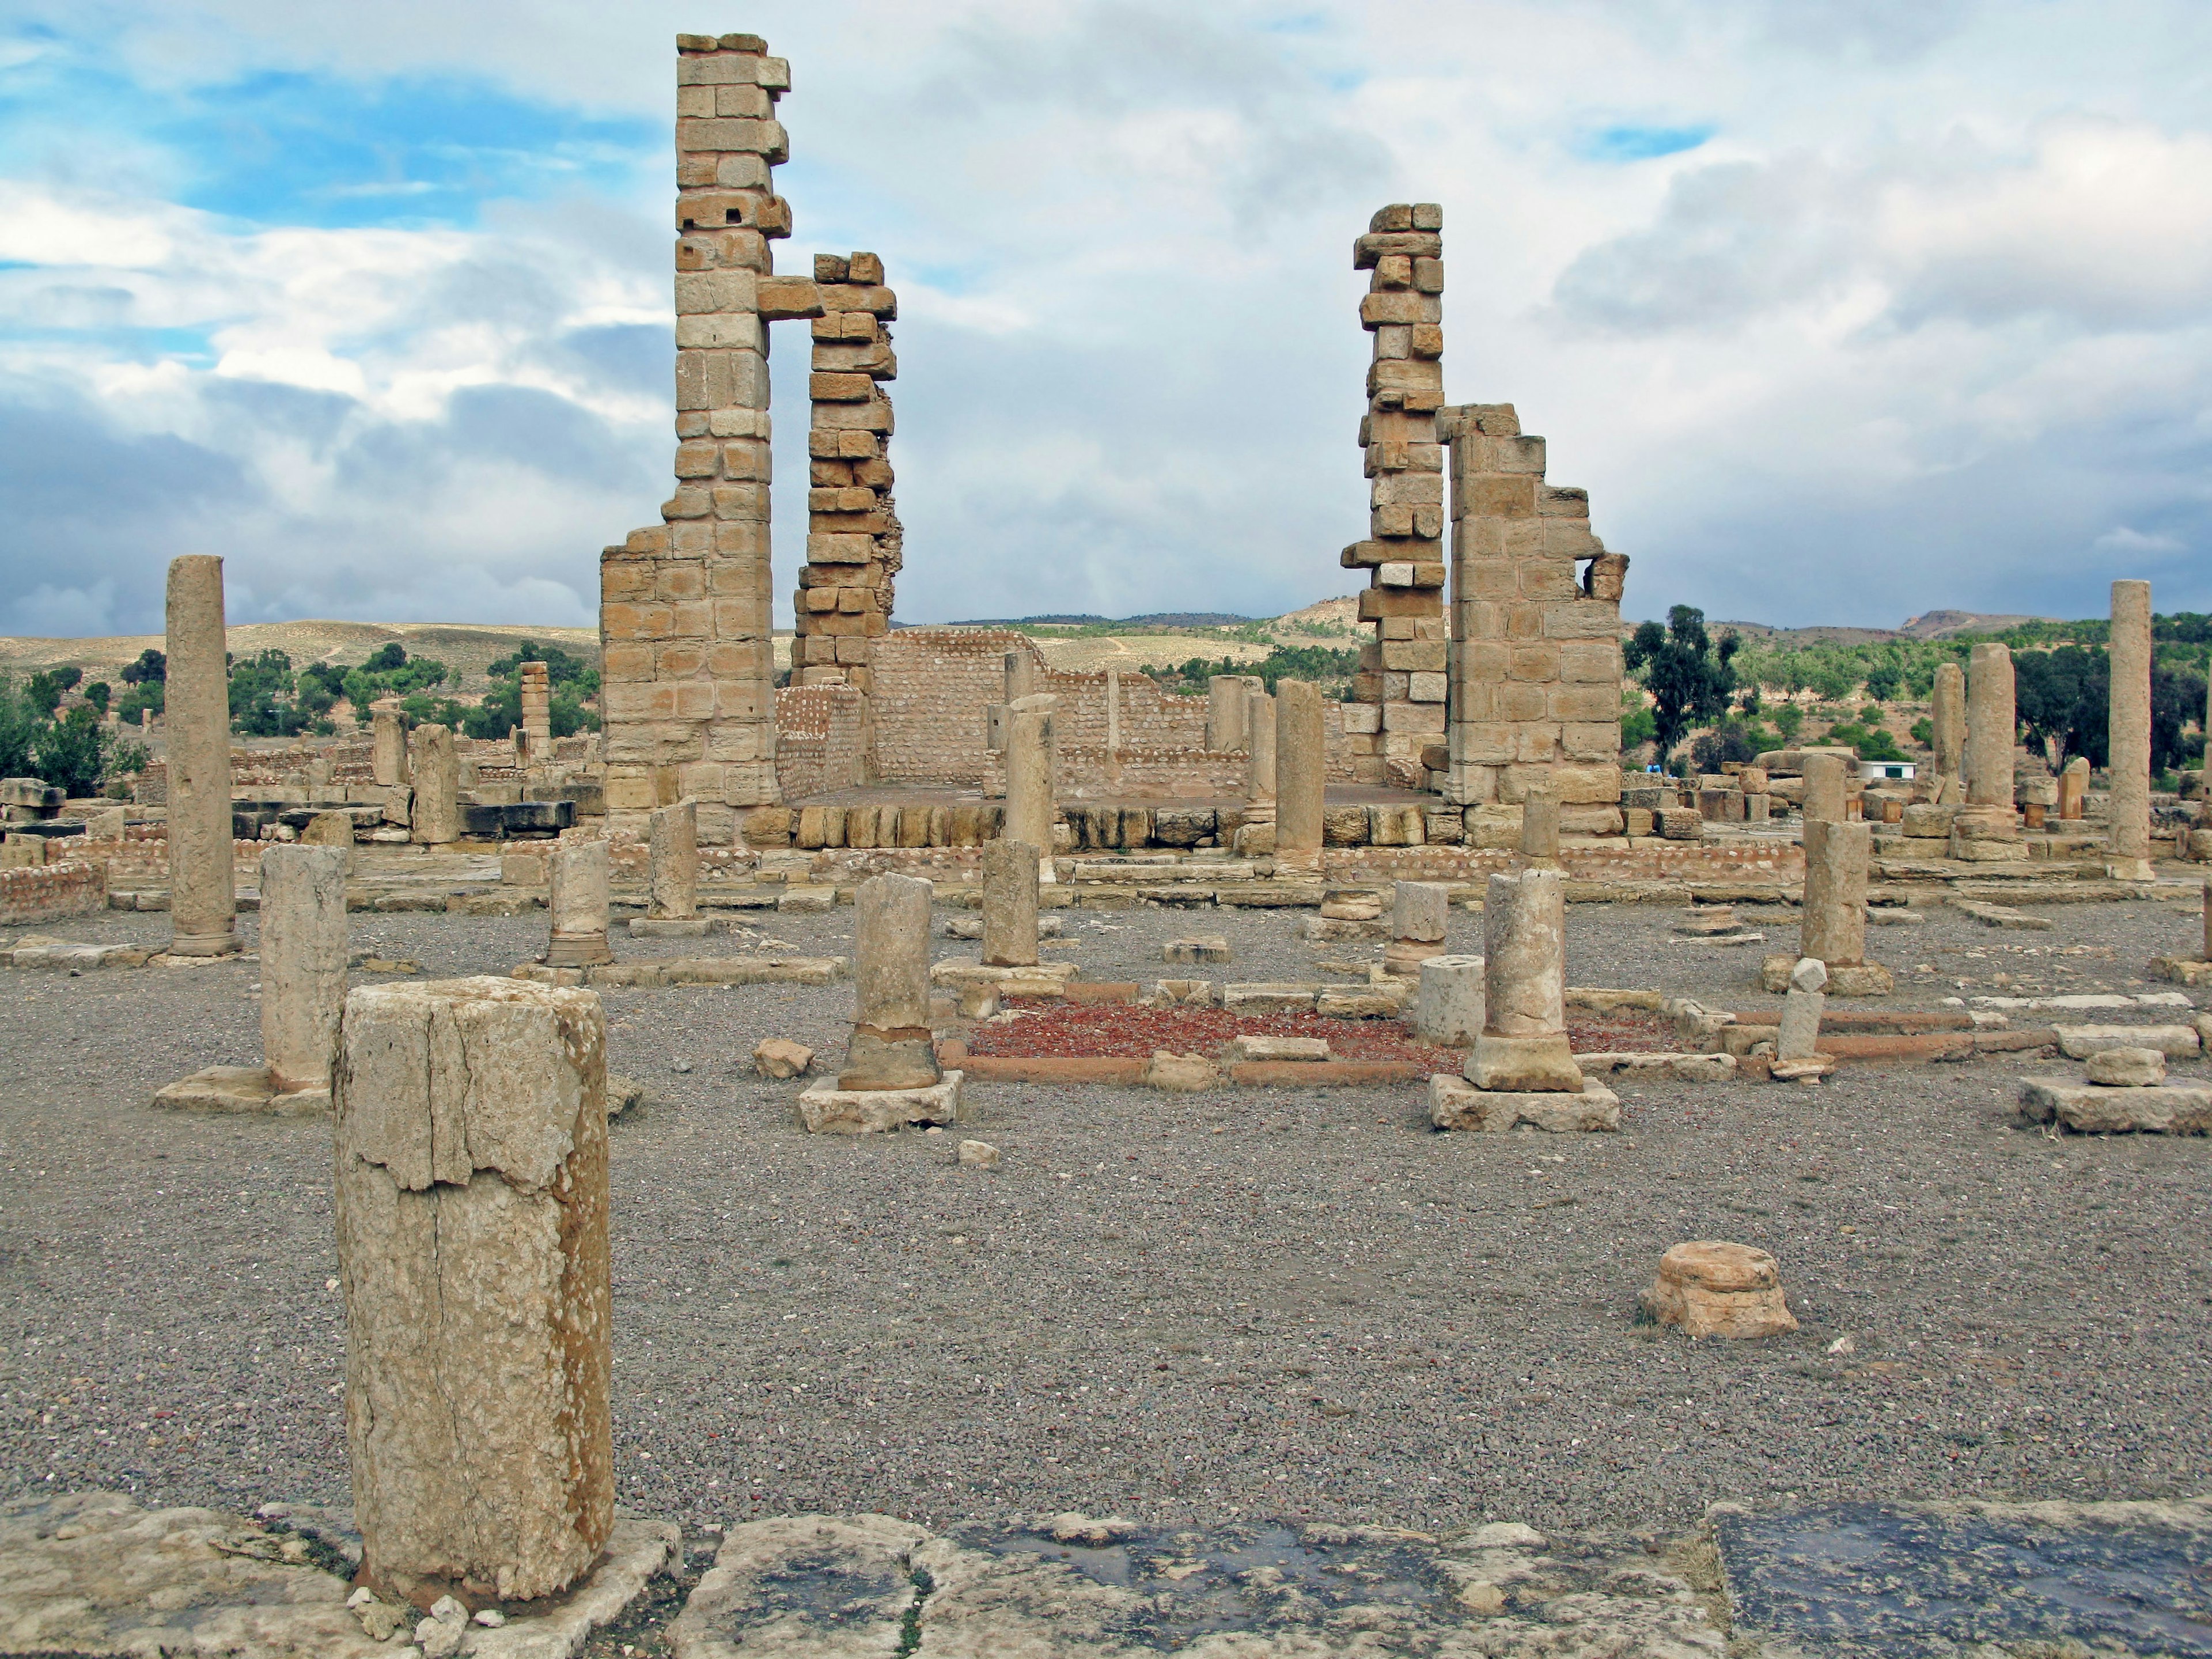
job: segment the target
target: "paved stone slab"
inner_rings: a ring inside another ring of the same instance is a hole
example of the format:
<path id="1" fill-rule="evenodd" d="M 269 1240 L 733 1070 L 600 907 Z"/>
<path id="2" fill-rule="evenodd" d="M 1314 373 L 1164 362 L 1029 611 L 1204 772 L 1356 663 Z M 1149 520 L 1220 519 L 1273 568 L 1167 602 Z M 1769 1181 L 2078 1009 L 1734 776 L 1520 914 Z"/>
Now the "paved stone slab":
<path id="1" fill-rule="evenodd" d="M 2145 1087 L 2111 1087 L 2069 1079 L 2034 1078 L 2024 1079 L 2020 1114 L 2030 1121 L 2053 1121 L 2082 1133 L 2159 1133 L 2184 1134 L 2212 1133 L 2212 1086 L 2172 1084 Z"/>
<path id="2" fill-rule="evenodd" d="M 825 1077 L 799 1095 L 794 1108 L 798 1125 L 810 1133 L 854 1134 L 893 1132 L 909 1126 L 944 1125 L 965 1121 L 969 1114 L 963 1097 L 963 1072 L 946 1071 L 939 1083 L 927 1087 L 871 1091 L 837 1089 L 835 1079 Z"/>
<path id="3" fill-rule="evenodd" d="M 2182 1503 L 1841 1504 L 1765 1516 L 1722 1507 L 1712 1516 L 1738 1632 L 1774 1652 L 1856 1658 L 1983 1650 L 2212 1656 L 2212 1504 L 2198 1500 Z"/>
<path id="4" fill-rule="evenodd" d="M 1610 1132 L 1619 1128 L 1620 1103 L 1617 1096 L 1594 1078 L 1588 1078 L 1581 1092 L 1482 1091 L 1457 1075 L 1435 1074 L 1430 1078 L 1428 1104 L 1431 1126 L 1439 1130 L 1460 1129 L 1497 1133 L 1523 1125 L 1553 1133 Z"/>

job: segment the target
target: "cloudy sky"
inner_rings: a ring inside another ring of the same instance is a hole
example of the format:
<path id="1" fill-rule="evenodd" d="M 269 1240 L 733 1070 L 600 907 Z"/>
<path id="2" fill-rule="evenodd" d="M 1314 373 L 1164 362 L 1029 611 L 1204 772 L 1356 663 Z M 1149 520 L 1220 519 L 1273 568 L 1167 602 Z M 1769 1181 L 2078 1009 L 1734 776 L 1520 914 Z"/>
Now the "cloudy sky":
<path id="1" fill-rule="evenodd" d="M 1366 354 L 1349 245 L 1378 204 L 1431 198 L 1445 205 L 1447 388 L 1454 401 L 1511 401 L 1551 446 L 1553 480 L 1589 488 L 1599 533 L 1632 559 L 1630 614 L 1690 601 L 1716 617 L 1885 625 L 1931 607 L 2100 615 L 2113 576 L 2149 576 L 2160 610 L 2212 610 L 2212 9 L 2196 0 L 1773 0 L 1322 4 L 1065 0 L 808 0 L 718 11 L 630 1 L 0 0 L 0 632 L 68 635 L 157 629 L 168 556 L 224 554 L 234 622 L 303 617 L 590 624 L 599 548 L 655 518 L 670 485 L 673 33 L 754 30 L 791 61 L 788 271 L 820 251 L 878 251 L 901 296 L 897 501 L 908 529 L 903 619 L 1194 608 L 1268 614 L 1353 586 L 1334 556 L 1366 523 L 1356 429 Z M 779 588 L 791 587 L 804 538 L 805 346 L 791 325 L 776 360 Z"/>

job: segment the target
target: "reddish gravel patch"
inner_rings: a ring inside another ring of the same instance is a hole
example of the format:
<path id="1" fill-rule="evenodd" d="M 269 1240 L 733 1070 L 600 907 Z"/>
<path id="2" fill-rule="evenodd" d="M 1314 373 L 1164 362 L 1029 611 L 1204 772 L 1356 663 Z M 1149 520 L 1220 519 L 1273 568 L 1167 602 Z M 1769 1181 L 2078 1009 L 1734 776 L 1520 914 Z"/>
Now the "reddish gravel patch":
<path id="1" fill-rule="evenodd" d="M 1146 1059 L 1157 1051 L 1213 1054 L 1240 1035 L 1321 1037 L 1329 1042 L 1332 1054 L 1340 1059 L 1415 1061 L 1439 1071 L 1458 1071 L 1464 1054 L 1420 1042 L 1401 1019 L 1346 1020 L 1304 1013 L 1250 1015 L 1202 1007 L 1152 1008 L 1132 1005 L 1054 1004 L 1005 1022 L 977 1025 L 969 1039 L 969 1052 L 980 1057 Z M 1625 1012 L 1602 1016 L 1570 1013 L 1569 1030 L 1573 1048 L 1583 1052 L 1656 1051 L 1672 1046 L 1663 1025 L 1651 1016 Z"/>

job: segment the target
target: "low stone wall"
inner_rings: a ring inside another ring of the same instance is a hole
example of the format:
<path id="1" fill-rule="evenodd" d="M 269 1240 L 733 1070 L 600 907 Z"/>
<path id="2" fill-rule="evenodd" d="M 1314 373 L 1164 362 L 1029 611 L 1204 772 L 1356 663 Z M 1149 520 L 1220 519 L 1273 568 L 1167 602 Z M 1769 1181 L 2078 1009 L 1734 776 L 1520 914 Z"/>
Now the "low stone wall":
<path id="1" fill-rule="evenodd" d="M 106 870 L 104 861 L 88 858 L 65 860 L 58 863 L 0 870 L 0 926 L 18 926 L 92 914 L 106 908 Z"/>

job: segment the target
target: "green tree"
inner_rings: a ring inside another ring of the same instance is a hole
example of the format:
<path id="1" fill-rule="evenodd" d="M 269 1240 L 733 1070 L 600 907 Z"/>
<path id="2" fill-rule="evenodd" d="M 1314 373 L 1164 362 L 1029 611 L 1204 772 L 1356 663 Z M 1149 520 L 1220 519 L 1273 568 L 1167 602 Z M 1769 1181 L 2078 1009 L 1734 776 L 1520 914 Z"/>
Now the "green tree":
<path id="1" fill-rule="evenodd" d="M 1624 659 L 1630 670 L 1641 672 L 1652 697 L 1656 740 L 1662 757 L 1669 754 L 1682 734 L 1692 726 L 1717 720 L 1726 714 L 1737 681 L 1731 665 L 1741 641 L 1732 632 L 1714 641 L 1707 635 L 1702 611 L 1686 605 L 1672 606 L 1665 629 L 1655 622 L 1643 623 L 1624 646 Z"/>
<path id="2" fill-rule="evenodd" d="M 159 684 L 166 680 L 166 655 L 162 651 L 149 647 L 142 652 L 138 659 L 120 672 L 119 677 L 125 684 L 135 685 L 149 683 Z"/>
<path id="3" fill-rule="evenodd" d="M 106 713 L 111 701 L 112 689 L 106 682 L 94 682 L 84 687 L 82 696 L 103 718 Z"/>
<path id="4" fill-rule="evenodd" d="M 108 734 L 95 709 L 80 703 L 60 719 L 46 722 L 37 737 L 34 755 L 35 771 L 48 783 L 59 786 L 71 797 L 81 798 L 99 793 L 106 773 Z"/>

